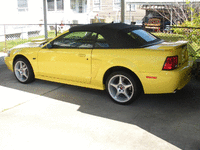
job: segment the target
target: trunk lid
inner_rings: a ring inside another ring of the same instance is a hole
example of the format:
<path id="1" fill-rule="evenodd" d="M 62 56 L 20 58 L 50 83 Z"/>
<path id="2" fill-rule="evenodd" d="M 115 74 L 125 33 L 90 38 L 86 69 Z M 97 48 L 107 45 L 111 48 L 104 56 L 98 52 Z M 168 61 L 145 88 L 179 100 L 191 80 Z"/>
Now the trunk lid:
<path id="1" fill-rule="evenodd" d="M 185 41 L 179 41 L 175 42 L 163 42 L 159 44 L 148 47 L 145 48 L 150 49 L 159 50 L 172 52 L 171 53 L 170 55 L 173 56 L 178 56 L 178 67 L 183 65 L 187 60 L 188 62 L 188 56 L 187 43 L 189 42 Z"/>

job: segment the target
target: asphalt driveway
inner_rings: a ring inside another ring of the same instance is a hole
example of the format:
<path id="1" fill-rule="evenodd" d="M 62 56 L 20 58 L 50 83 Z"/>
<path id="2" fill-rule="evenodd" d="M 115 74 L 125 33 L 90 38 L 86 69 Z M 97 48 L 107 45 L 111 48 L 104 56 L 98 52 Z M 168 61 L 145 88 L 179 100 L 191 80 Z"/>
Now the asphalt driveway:
<path id="1" fill-rule="evenodd" d="M 51 149 L 53 150 L 58 149 L 71 149 L 75 150 L 79 149 L 96 150 L 130 150 L 137 149 L 141 150 L 164 149 L 162 150 L 170 149 L 175 150 L 179 149 L 190 150 L 200 150 L 200 79 L 192 79 L 190 83 L 180 91 L 175 94 L 151 95 L 142 95 L 137 101 L 130 105 L 124 106 L 113 103 L 109 98 L 104 91 L 95 90 L 45 81 L 39 80 L 27 85 L 21 84 L 16 80 L 12 72 L 8 70 L 4 63 L 1 60 L 4 59 L 0 55 L 0 144 L 0 149 L 5 150 L 12 150 L 16 149 L 25 150 L 40 149 L 38 150 Z"/>

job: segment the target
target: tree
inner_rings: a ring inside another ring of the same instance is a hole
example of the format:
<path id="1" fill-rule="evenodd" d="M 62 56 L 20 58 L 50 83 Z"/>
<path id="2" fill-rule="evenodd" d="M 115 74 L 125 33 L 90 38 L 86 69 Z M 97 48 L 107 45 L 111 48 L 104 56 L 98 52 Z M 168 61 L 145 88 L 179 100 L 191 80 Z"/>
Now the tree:
<path id="1" fill-rule="evenodd" d="M 178 24 L 178 25 L 175 29 L 174 27 L 174 32 L 180 34 L 182 34 L 185 38 L 186 39 L 190 41 L 190 42 L 194 42 L 200 46 L 200 16 L 198 11 L 196 11 L 195 7 L 194 7 L 191 5 L 192 6 L 188 8 L 191 13 L 190 18 L 192 19 L 188 20 L 188 19 L 183 22 L 182 24 Z M 191 4 L 189 1 L 188 0 L 187 4 Z"/>
<path id="2" fill-rule="evenodd" d="M 173 26 L 175 27 L 173 28 L 174 32 L 175 33 L 183 35 L 184 39 L 188 40 L 190 44 L 196 52 L 197 54 L 196 56 L 200 57 L 200 17 L 199 13 L 193 13 L 192 19 L 193 17 L 193 19 L 189 21 L 189 20 L 184 21 L 183 23 L 177 26 Z M 193 8 L 191 8 L 191 11 L 194 12 Z"/>

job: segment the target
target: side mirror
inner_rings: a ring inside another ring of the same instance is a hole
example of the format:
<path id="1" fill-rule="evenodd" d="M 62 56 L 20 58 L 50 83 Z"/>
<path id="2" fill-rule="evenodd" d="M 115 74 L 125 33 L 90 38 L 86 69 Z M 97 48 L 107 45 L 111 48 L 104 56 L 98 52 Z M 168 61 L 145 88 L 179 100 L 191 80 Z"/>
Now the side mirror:
<path id="1" fill-rule="evenodd" d="M 51 43 L 48 43 L 46 47 L 49 49 L 51 49 L 53 47 Z"/>

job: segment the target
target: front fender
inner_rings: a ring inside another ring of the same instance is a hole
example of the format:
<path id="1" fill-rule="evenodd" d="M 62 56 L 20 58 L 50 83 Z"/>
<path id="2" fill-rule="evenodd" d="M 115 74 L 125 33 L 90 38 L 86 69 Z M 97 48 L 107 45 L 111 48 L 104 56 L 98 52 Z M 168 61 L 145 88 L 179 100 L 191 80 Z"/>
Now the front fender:
<path id="1" fill-rule="evenodd" d="M 12 63 L 12 67 L 14 62 L 17 58 L 23 57 L 27 59 L 30 63 L 33 69 L 34 73 L 37 73 L 38 71 L 37 56 L 39 49 L 37 48 L 27 48 L 23 49 L 18 49 L 14 51 L 11 55 Z"/>

